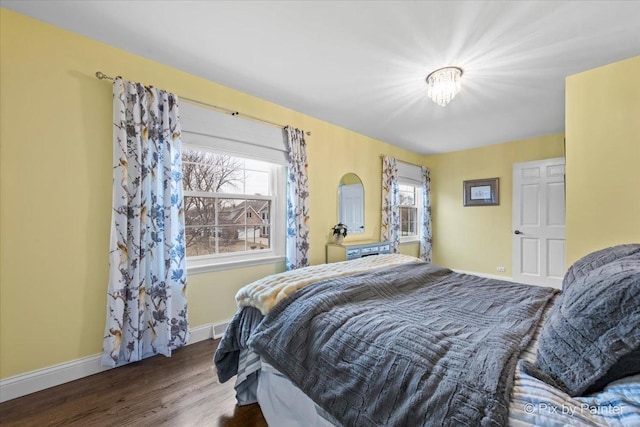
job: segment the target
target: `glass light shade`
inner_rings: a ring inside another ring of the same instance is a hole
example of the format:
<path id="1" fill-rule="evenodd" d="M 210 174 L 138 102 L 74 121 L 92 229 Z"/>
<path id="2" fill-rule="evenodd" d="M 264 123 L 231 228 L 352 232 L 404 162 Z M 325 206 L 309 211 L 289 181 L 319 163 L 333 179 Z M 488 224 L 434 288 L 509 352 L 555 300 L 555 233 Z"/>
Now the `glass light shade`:
<path id="1" fill-rule="evenodd" d="M 460 79 L 463 73 L 463 69 L 456 67 L 446 67 L 434 71 L 429 74 L 426 79 L 428 85 L 427 90 L 428 95 L 433 101 L 442 106 L 446 106 L 459 92 L 461 88 L 461 83 Z"/>

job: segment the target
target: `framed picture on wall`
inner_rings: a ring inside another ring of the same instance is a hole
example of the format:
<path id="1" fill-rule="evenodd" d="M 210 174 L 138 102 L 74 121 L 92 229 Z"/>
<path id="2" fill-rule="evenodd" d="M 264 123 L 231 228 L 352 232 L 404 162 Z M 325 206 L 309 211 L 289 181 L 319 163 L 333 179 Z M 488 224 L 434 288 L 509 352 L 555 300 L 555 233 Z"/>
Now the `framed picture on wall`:
<path id="1" fill-rule="evenodd" d="M 489 178 L 485 179 L 480 179 L 463 181 L 463 202 L 464 206 L 486 206 L 499 205 L 499 178 Z"/>

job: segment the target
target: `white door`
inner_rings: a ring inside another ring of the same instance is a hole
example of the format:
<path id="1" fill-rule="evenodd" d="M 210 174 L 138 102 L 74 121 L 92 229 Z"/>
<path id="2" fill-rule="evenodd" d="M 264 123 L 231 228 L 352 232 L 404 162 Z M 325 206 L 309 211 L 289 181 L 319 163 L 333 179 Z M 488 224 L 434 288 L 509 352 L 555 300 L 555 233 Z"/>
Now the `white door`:
<path id="1" fill-rule="evenodd" d="M 538 161 L 513 164 L 513 279 L 517 282 L 560 288 L 565 270 L 565 158 L 554 158 Z"/>

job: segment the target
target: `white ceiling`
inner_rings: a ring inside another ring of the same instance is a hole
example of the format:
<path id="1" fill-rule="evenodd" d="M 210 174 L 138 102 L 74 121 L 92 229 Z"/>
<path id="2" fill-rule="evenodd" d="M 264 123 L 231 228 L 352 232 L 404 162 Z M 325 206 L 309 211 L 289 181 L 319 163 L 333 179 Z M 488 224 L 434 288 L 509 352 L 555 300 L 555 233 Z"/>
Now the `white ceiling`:
<path id="1" fill-rule="evenodd" d="M 369 1 L 254 1 L 0 1 L 0 5 L 69 30 L 372 137 L 424 154 L 444 152 L 544 135 L 564 131 L 564 89 L 566 76 L 640 54 L 640 1 Z M 425 77 L 431 70 L 452 64 L 464 69 L 462 92 L 444 108 L 427 99 Z M 107 74 L 118 74 L 118 70 L 104 69 Z"/>

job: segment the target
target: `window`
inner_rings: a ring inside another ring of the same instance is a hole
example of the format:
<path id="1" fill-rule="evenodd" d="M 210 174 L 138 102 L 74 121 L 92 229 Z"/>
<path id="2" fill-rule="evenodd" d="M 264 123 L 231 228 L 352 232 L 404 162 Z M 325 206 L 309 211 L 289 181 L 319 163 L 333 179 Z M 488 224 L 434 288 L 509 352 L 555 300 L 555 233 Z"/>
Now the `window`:
<path id="1" fill-rule="evenodd" d="M 209 271 L 282 261 L 284 257 L 286 212 L 286 160 L 283 133 L 280 129 L 237 118 L 200 107 L 182 103 L 180 108 L 182 125 L 182 160 L 185 218 L 185 236 L 188 268 L 190 273 Z"/>
<path id="2" fill-rule="evenodd" d="M 401 240 L 415 240 L 419 237 L 420 229 L 420 206 L 419 201 L 421 192 L 421 188 L 413 185 L 400 183 L 399 186 L 400 212 L 400 232 Z"/>
<path id="3" fill-rule="evenodd" d="M 271 239 L 268 231 L 272 228 L 269 212 L 274 201 L 274 195 L 271 190 L 273 170 L 277 166 L 269 163 L 222 154 L 193 150 L 183 150 L 183 178 L 185 213 L 185 233 L 187 256 L 218 255 L 258 250 L 271 249 Z"/>
<path id="4" fill-rule="evenodd" d="M 414 165 L 398 161 L 399 202 L 400 206 L 400 242 L 413 242 L 419 240 L 421 231 L 422 213 L 422 172 L 419 166 Z"/>

